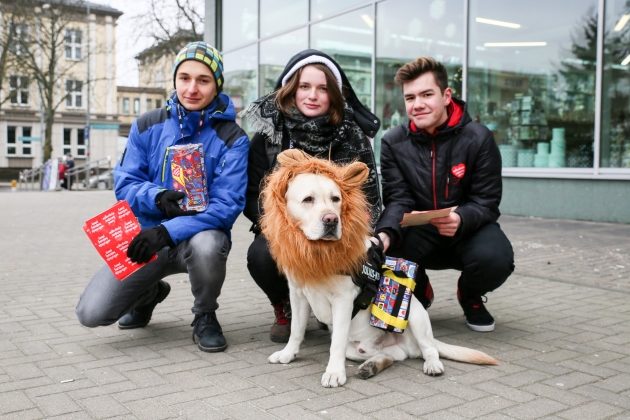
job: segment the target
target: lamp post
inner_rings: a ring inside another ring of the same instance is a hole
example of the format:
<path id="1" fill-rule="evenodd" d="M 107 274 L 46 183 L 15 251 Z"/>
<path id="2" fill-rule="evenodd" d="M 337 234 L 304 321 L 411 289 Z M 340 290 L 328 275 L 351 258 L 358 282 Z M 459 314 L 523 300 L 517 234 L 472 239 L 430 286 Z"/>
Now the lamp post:
<path id="1" fill-rule="evenodd" d="M 90 3 L 86 1 L 86 19 L 87 23 L 86 38 L 87 79 L 86 90 L 86 124 L 84 132 L 84 136 L 86 144 L 86 152 L 87 154 L 86 159 L 88 163 L 91 156 L 91 141 L 90 114 L 91 110 L 90 103 L 90 95 L 91 91 L 90 86 L 91 81 L 90 48 Z"/>

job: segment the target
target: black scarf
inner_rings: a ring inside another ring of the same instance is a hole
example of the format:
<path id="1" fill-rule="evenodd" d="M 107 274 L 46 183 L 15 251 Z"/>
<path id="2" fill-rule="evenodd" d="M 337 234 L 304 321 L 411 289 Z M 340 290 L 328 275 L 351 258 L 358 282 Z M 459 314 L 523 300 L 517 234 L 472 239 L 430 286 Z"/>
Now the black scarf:
<path id="1" fill-rule="evenodd" d="M 354 119 L 354 113 L 351 107 L 345 102 L 343 119 L 340 125 L 334 126 L 330 124 L 328 115 L 311 118 L 305 116 L 296 108 L 292 108 L 288 115 L 284 115 L 276 106 L 276 97 L 275 92 L 258 99 L 242 112 L 240 116 L 248 121 L 255 132 L 262 132 L 268 137 L 271 144 L 282 144 L 283 132 L 285 128 L 289 134 L 290 148 L 298 148 L 314 156 L 325 158 L 331 158 L 330 153 L 347 142 L 355 144 L 362 143 L 365 136 Z"/>

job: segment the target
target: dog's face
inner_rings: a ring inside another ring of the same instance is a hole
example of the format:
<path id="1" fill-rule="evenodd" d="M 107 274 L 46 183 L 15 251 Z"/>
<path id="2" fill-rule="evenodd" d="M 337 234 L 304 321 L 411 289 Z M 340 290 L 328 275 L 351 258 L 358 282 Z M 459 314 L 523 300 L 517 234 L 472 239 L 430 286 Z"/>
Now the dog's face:
<path id="1" fill-rule="evenodd" d="M 288 215 L 297 222 L 307 239 L 312 240 L 340 240 L 342 233 L 341 209 L 342 203 L 342 196 L 339 186 L 331 179 L 325 175 L 310 173 L 304 173 L 296 176 L 289 183 L 286 194 L 287 209 Z"/>

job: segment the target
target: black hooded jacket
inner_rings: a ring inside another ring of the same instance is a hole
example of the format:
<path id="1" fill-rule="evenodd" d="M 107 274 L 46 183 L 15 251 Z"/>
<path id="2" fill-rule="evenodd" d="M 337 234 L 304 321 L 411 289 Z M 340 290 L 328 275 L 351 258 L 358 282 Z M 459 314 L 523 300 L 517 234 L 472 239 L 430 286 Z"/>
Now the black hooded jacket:
<path id="1" fill-rule="evenodd" d="M 381 209 L 381 203 L 377 170 L 369 137 L 373 137 L 380 127 L 380 120 L 367 108 L 359 101 L 345 73 L 332 57 L 320 51 L 312 49 L 307 49 L 296 54 L 289 60 L 276 82 L 276 90 L 281 87 L 283 78 L 298 62 L 307 57 L 315 55 L 327 58 L 336 66 L 341 76 L 344 96 L 354 113 L 354 119 L 361 130 L 365 135 L 360 144 L 353 144 L 347 143 L 331 151 L 331 160 L 343 164 L 356 160 L 366 163 L 370 170 L 370 177 L 363 188 L 367 199 L 371 206 L 370 210 L 373 223 L 378 219 Z M 261 213 L 259 200 L 263 178 L 274 168 L 276 155 L 281 151 L 289 148 L 289 134 L 285 129 L 282 137 L 282 144 L 277 146 L 270 144 L 269 138 L 264 134 L 259 132 L 252 137 L 250 148 L 248 167 L 248 184 L 244 214 L 253 224 L 251 230 L 256 233 L 260 232 L 258 224 Z"/>
<path id="2" fill-rule="evenodd" d="M 394 245 L 401 237 L 400 223 L 405 212 L 429 210 L 457 206 L 456 212 L 461 216 L 461 225 L 456 235 L 466 235 L 477 230 L 487 223 L 496 221 L 500 215 L 499 208 L 502 193 L 501 158 L 492 133 L 484 126 L 471 120 L 463 101 L 452 98 L 453 106 L 458 108 L 459 119 L 454 122 L 451 113 L 447 122 L 432 136 L 423 131 L 413 132 L 408 122 L 390 130 L 383 136 L 381 148 L 381 172 L 384 209 L 376 228 L 377 232 L 383 231 L 389 234 Z"/>

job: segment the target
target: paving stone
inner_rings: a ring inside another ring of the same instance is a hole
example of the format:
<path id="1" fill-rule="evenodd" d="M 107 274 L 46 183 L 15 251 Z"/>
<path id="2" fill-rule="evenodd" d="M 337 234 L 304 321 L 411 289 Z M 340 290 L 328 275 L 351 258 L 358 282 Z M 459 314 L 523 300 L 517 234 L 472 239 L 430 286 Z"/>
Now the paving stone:
<path id="1" fill-rule="evenodd" d="M 112 191 L 63 193 L 14 193 L 9 201 L 1 191 L 0 230 L 13 240 L 0 242 L 3 269 L 0 278 L 0 417 L 22 420 L 32 418 L 114 418 L 311 419 L 449 419 L 480 418 L 489 419 L 542 418 L 549 419 L 598 418 L 625 419 L 630 411 L 630 298 L 630 225 L 609 224 L 503 216 L 501 222 L 516 251 L 516 270 L 504 286 L 489 294 L 488 306 L 498 322 L 492 334 L 477 334 L 467 329 L 454 295 L 458 272 L 428 270 L 437 297 L 429 311 L 435 336 L 446 342 L 484 350 L 501 360 L 499 366 L 476 366 L 444 360 L 446 371 L 442 377 L 430 377 L 421 373 L 422 359 L 401 361 L 367 381 L 356 377 L 357 363 L 347 362 L 348 382 L 342 389 L 321 388 L 320 379 L 325 369 L 330 343 L 329 333 L 320 330 L 311 316 L 300 356 L 290 365 L 269 364 L 266 357 L 283 346 L 269 341 L 268 332 L 273 316 L 268 300 L 249 276 L 245 262 L 251 235 L 248 222 L 241 216 L 235 225 L 227 278 L 219 303 L 219 317 L 229 343 L 226 353 L 203 353 L 191 342 L 192 298 L 186 274 L 167 278 L 173 289 L 168 299 L 159 305 L 148 328 L 123 331 L 114 326 L 91 329 L 80 326 L 73 311 L 79 295 L 94 271 L 103 264 L 81 230 L 81 222 L 114 203 Z M 24 208 L 32 209 L 35 215 L 17 224 L 7 222 L 20 216 Z M 48 246 L 43 249 L 31 239 L 35 231 Z M 62 250 L 73 249 L 71 257 Z"/>

